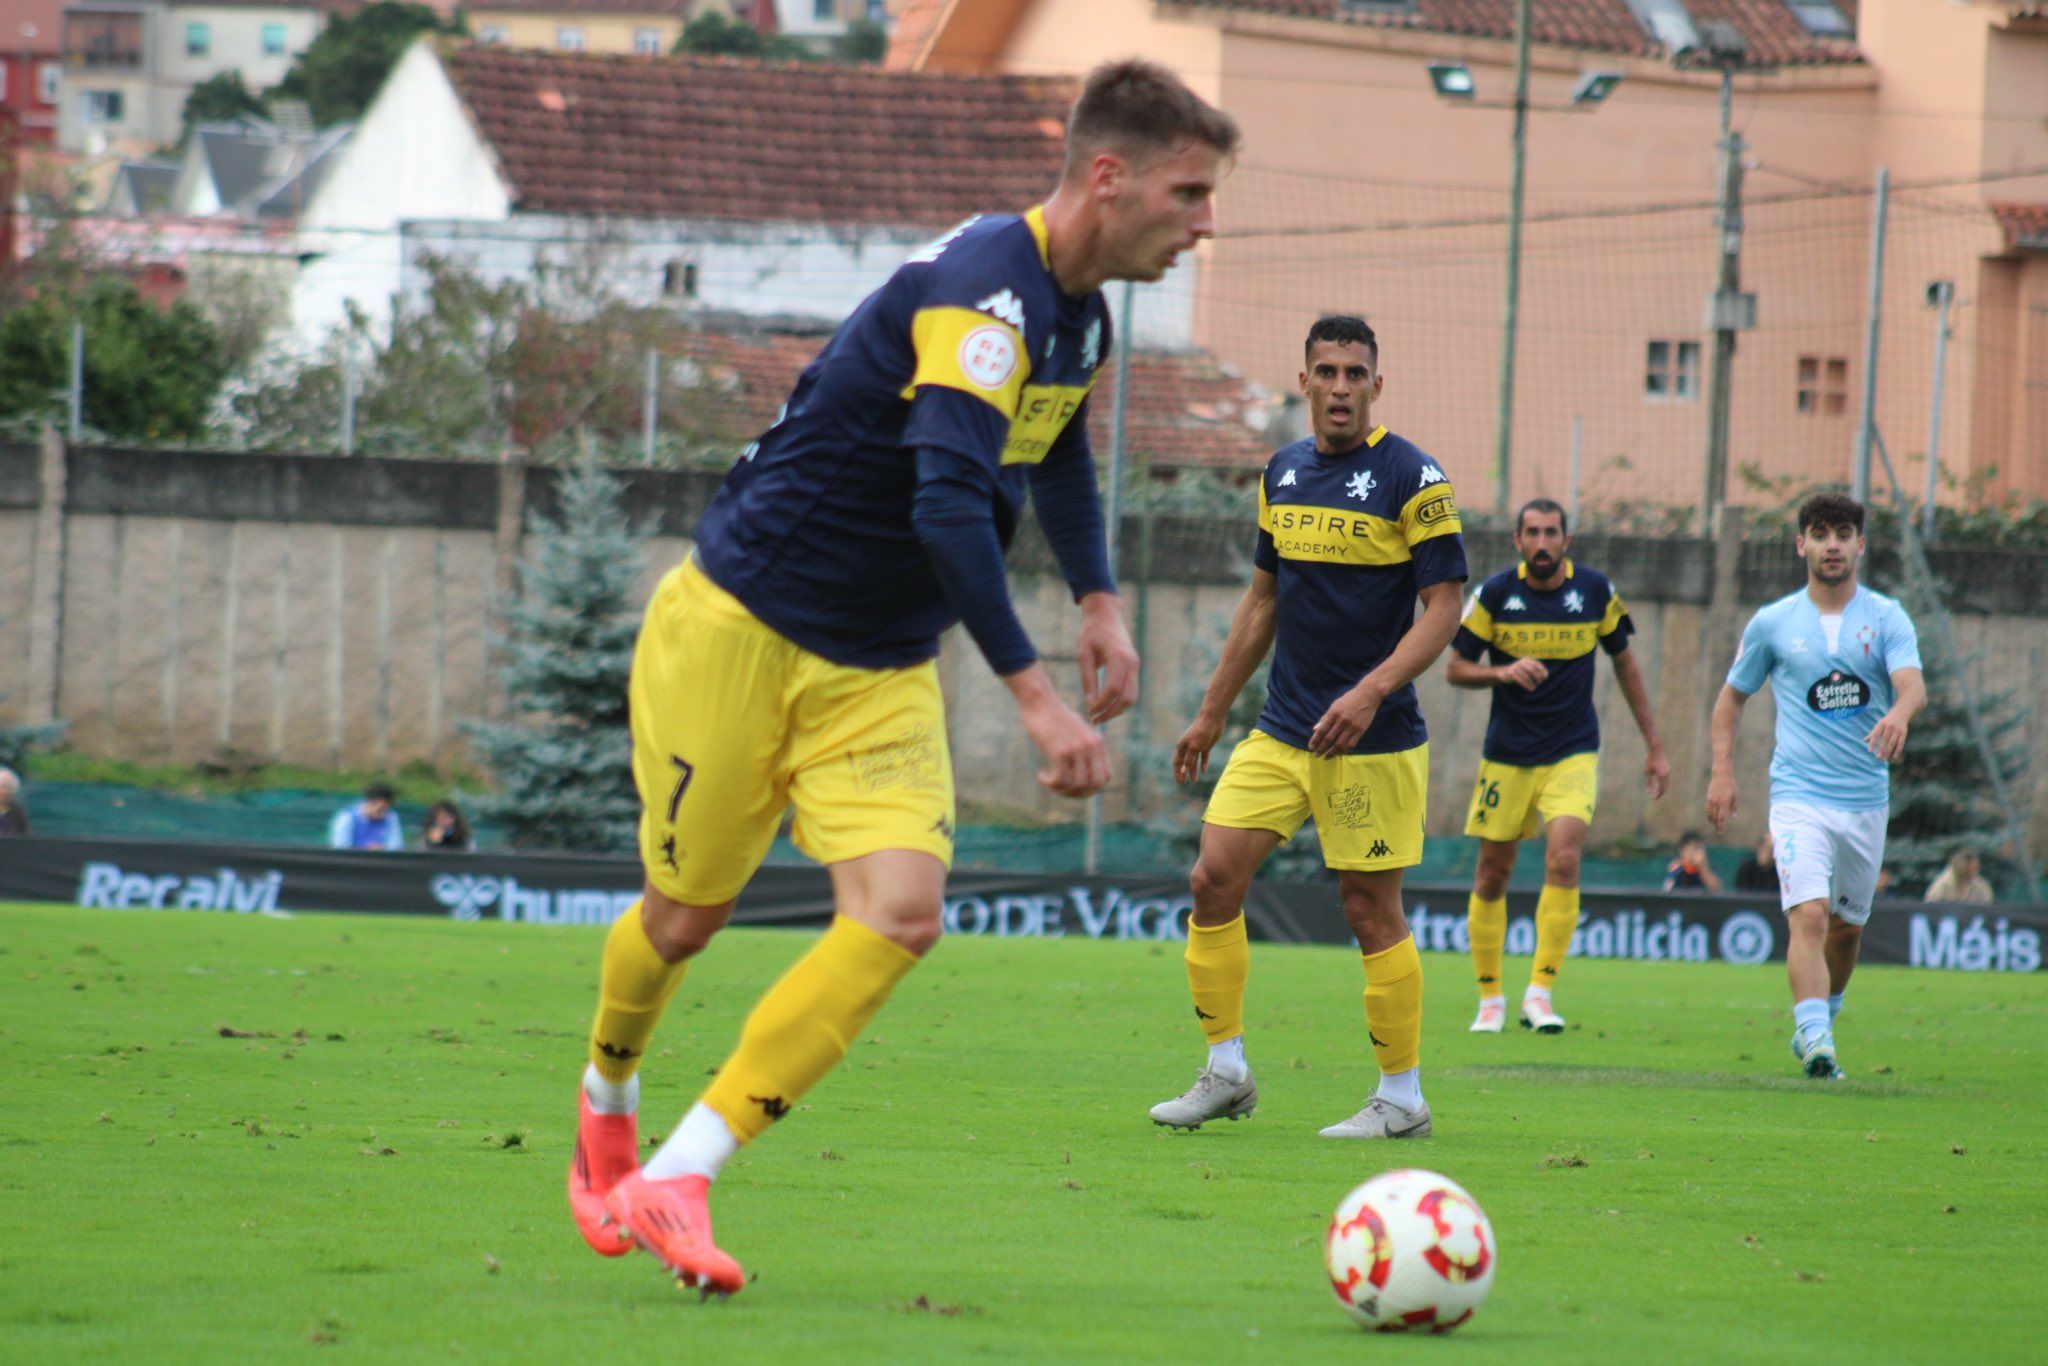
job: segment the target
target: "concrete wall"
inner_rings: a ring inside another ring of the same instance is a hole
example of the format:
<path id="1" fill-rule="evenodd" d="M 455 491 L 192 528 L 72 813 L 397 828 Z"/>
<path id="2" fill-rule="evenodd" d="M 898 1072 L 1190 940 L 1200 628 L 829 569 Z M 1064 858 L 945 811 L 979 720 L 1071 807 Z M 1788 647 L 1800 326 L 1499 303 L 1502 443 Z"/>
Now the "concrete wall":
<path id="1" fill-rule="evenodd" d="M 231 754 L 311 765 L 394 768 L 413 760 L 460 765 L 468 756 L 456 723 L 501 711 L 489 646 L 529 517 L 556 508 L 554 472 L 517 466 L 85 448 L 67 454 L 57 442 L 0 449 L 0 724 L 66 719 L 78 750 L 144 761 L 199 762 Z M 1606 665 L 1597 687 L 1605 734 L 1600 841 L 1633 833 L 1663 842 L 1702 820 L 1710 708 L 1748 612 L 1803 581 L 1788 535 L 1740 539 L 1735 527 L 1724 542 L 1586 536 L 1574 556 L 1609 571 L 1633 609 L 1639 655 L 1674 770 L 1673 793 L 1654 805 L 1641 797 L 1642 744 Z M 1146 659 L 1143 707 L 1111 732 L 1121 770 L 1109 814 L 1193 813 L 1169 797 L 1166 760 L 1211 673 L 1248 560 L 1249 510 L 1243 522 L 1127 518 L 1122 537 L 1126 608 Z M 1002 688 L 958 632 L 940 657 L 961 794 L 971 814 L 1073 820 L 1080 808 L 1044 795 L 1031 778 L 1038 766 Z M 2048 576 L 2048 555 L 1948 550 L 1935 571 L 1964 590 L 1955 626 L 1963 655 L 1980 654 L 1979 686 L 2031 696 L 2026 680 L 2048 673 L 2048 613 L 2034 588 Z M 1460 829 L 1486 721 L 1487 696 L 1449 689 L 1436 669 L 1419 685 L 1432 736 L 1431 831 Z M 716 475 L 624 470 L 627 503 L 652 523 L 642 591 L 685 552 Z M 1072 688 L 1075 613 L 1040 538 L 1027 531 L 1010 557 L 1019 610 L 1059 682 Z M 1763 817 L 1772 716 L 1767 694 L 1750 704 L 1738 760 L 1744 802 L 1733 838 L 1752 839 Z M 1476 535 L 1467 547 L 1477 574 L 1511 562 L 1505 539 Z M 2034 773 L 2048 772 L 2048 717 L 2036 710 L 2024 728 Z M 2022 795 L 2037 848 L 2048 846 L 2048 824 L 2031 781 Z M 1877 555 L 1874 577 L 1896 581 L 1889 555 Z"/>

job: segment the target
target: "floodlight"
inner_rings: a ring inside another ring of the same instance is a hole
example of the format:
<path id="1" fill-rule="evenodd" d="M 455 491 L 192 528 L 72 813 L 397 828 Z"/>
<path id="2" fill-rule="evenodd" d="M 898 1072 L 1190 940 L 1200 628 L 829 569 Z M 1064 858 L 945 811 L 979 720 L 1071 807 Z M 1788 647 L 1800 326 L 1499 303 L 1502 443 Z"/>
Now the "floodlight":
<path id="1" fill-rule="evenodd" d="M 1430 78 L 1437 94 L 1447 99 L 1472 99 L 1475 88 L 1473 78 L 1467 66 L 1460 62 L 1431 62 L 1428 67 Z"/>
<path id="2" fill-rule="evenodd" d="M 1588 71 L 1581 74 L 1571 91 L 1571 103 L 1575 106 L 1595 105 L 1603 101 L 1623 79 L 1620 73 L 1608 71 Z"/>

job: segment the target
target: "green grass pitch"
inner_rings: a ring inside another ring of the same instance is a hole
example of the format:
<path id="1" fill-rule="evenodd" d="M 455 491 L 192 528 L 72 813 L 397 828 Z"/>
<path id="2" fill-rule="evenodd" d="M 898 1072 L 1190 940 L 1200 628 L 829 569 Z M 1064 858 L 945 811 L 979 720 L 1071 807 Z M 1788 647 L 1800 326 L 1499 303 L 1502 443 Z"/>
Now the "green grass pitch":
<path id="1" fill-rule="evenodd" d="M 1370 1082 L 1354 953 L 1255 946 L 1248 1039 L 1263 1098 L 1255 1118 L 1186 1135 L 1155 1129 L 1144 1110 L 1187 1084 L 1201 1057 L 1174 945 L 951 940 L 909 979 L 843 1067 L 725 1174 L 713 1197 L 721 1238 L 757 1279 L 728 1304 L 675 1291 L 648 1258 L 598 1259 L 575 1236 L 562 1191 L 602 931 L 334 916 L 287 919 L 0 906 L 0 1358 L 218 1361 L 343 1355 L 375 1360 L 1375 1359 L 1941 1361 L 2040 1360 L 2048 1333 L 2048 995 L 2042 979 L 1867 968 L 1838 1030 L 1851 1080 L 1832 1087 L 1796 1076 L 1780 969 L 1573 961 L 1558 996 L 1573 1026 L 1559 1038 L 1469 1036 L 1471 977 L 1462 959 L 1429 955 L 1424 1066 L 1438 1137 L 1391 1147 L 1320 1140 L 1314 1130 L 1354 1110 Z M 1501 1256 L 1490 1303 L 1448 1340 L 1374 1339 L 1349 1325 L 1320 1275 L 1320 1238 L 1331 1207 L 1357 1180 L 1392 1165 L 1427 1165 L 1467 1185 L 1493 1219 Z M 645 1071 L 647 1127 L 671 1124 L 725 1051 L 754 996 L 809 940 L 786 932 L 730 932 L 691 970 Z"/>

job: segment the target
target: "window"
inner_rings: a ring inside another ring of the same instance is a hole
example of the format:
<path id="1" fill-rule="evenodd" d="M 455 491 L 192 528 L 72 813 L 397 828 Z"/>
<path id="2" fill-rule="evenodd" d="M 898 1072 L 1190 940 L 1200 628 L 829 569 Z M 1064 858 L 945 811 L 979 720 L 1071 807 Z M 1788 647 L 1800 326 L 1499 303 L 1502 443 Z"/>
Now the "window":
<path id="1" fill-rule="evenodd" d="M 484 45 L 506 45 L 509 41 L 509 29 L 503 24 L 482 24 L 478 30 L 478 38 Z"/>
<path id="2" fill-rule="evenodd" d="M 261 28 L 261 53 L 267 57 L 277 57 L 287 55 L 287 38 L 285 25 L 281 23 L 264 23 Z"/>
<path id="3" fill-rule="evenodd" d="M 124 118 L 124 93 L 118 90 L 86 90 L 81 93 L 81 110 L 84 121 L 90 124 L 118 123 Z"/>
<path id="4" fill-rule="evenodd" d="M 54 107 L 58 101 L 62 67 L 59 63 L 49 62 L 41 65 L 38 70 L 38 97 L 41 103 Z"/>
<path id="5" fill-rule="evenodd" d="M 698 291 L 698 267 L 694 262 L 670 261 L 663 268 L 663 291 L 666 296 L 694 299 Z"/>
<path id="6" fill-rule="evenodd" d="M 1825 37 L 1853 37 L 1853 28 L 1831 0 L 1787 0 L 1788 7 L 1799 22 L 1810 35 Z"/>
<path id="7" fill-rule="evenodd" d="M 638 27 L 633 30 L 633 51 L 638 55 L 656 56 L 662 53 L 662 35 L 658 29 L 642 27 Z"/>
<path id="8" fill-rule="evenodd" d="M 585 30 L 579 26 L 559 26 L 557 32 L 557 46 L 559 50 L 579 52 L 585 50 L 586 44 Z"/>
<path id="9" fill-rule="evenodd" d="M 6 97 L 8 68 L 4 62 L 0 62 L 0 103 L 4 103 Z"/>
<path id="10" fill-rule="evenodd" d="M 1644 389 L 1645 398 L 1649 400 L 1690 402 L 1698 396 L 1700 345 L 1694 341 L 1653 340 L 1647 343 Z"/>
<path id="11" fill-rule="evenodd" d="M 1797 362 L 1797 385 L 1796 412 L 1807 415 L 1841 416 L 1847 412 L 1849 366 L 1846 358 L 1832 357 L 1800 356 Z"/>
<path id="12" fill-rule="evenodd" d="M 184 25 L 185 54 L 189 57 L 204 57 L 209 55 L 211 50 L 210 24 L 203 22 L 190 22 Z"/>
<path id="13" fill-rule="evenodd" d="M 818 21 L 829 21 L 835 17 L 835 0 L 813 0 L 813 18 Z"/>

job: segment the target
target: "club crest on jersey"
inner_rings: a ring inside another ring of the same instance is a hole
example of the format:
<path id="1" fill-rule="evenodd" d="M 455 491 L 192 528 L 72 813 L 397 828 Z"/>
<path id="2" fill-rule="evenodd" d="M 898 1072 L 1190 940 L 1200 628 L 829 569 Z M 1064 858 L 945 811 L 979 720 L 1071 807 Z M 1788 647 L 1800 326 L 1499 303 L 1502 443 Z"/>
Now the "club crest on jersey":
<path id="1" fill-rule="evenodd" d="M 1297 485 L 1296 470 L 1288 469 L 1278 482 L 1277 487 L 1288 487 Z"/>
<path id="2" fill-rule="evenodd" d="M 1564 597 L 1563 604 L 1567 612 L 1575 614 L 1582 612 L 1586 606 L 1583 597 L 1579 591 L 1575 589 L 1567 592 Z"/>
<path id="3" fill-rule="evenodd" d="M 1351 477 L 1346 488 L 1347 495 L 1364 502 L 1377 484 L 1370 471 L 1361 471 Z"/>
<path id="4" fill-rule="evenodd" d="M 1082 367 L 1091 371 L 1097 367 L 1101 356 L 1101 342 L 1102 330 L 1101 323 L 1099 319 L 1090 322 L 1084 334 L 1082 356 Z"/>
<path id="5" fill-rule="evenodd" d="M 961 371 L 969 381 L 984 389 L 999 390 L 1007 383 L 1016 370 L 1018 359 L 1017 335 L 1006 327 L 981 326 L 968 333 L 961 341 L 958 358 Z"/>
<path id="6" fill-rule="evenodd" d="M 974 304 L 975 310 L 987 313 L 1021 331 L 1025 329 L 1025 316 L 1023 306 L 1011 290 L 1004 288 Z"/>
<path id="7" fill-rule="evenodd" d="M 1871 654 L 1871 648 L 1874 637 L 1874 632 L 1871 624 L 1865 623 L 1857 627 L 1856 638 L 1862 646 L 1863 653 L 1866 658 Z"/>
<path id="8" fill-rule="evenodd" d="M 1425 486 L 1444 481 L 1446 477 L 1435 464 L 1428 464 L 1423 467 L 1419 480 L 1419 486 Z"/>

